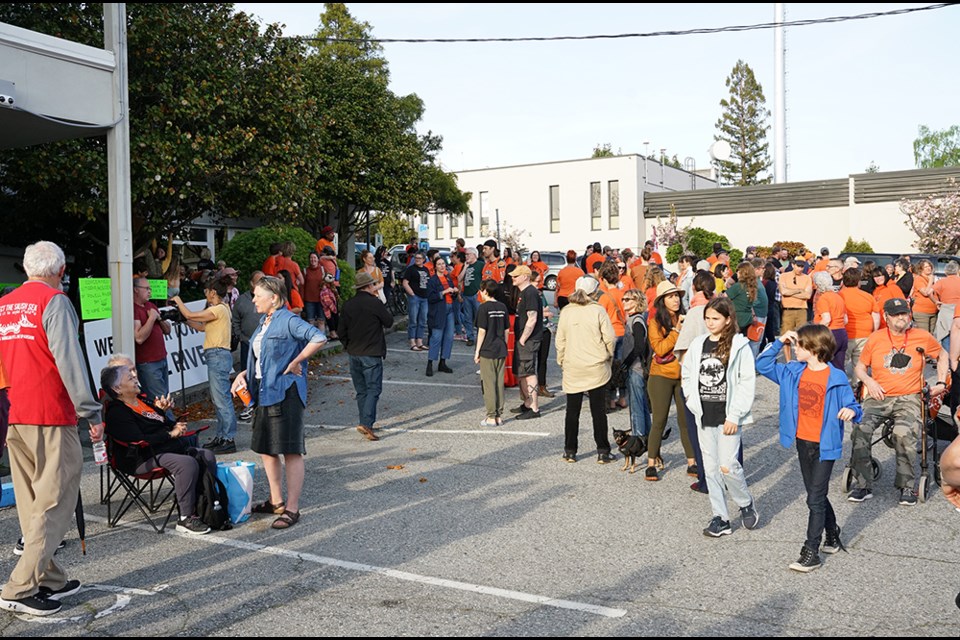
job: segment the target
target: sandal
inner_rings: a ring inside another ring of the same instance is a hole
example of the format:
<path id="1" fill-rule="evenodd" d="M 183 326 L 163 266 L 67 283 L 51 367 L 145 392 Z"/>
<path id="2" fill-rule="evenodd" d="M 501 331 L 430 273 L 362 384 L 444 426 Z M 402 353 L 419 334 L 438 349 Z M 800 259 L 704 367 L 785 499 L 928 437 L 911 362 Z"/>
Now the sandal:
<path id="1" fill-rule="evenodd" d="M 262 502 L 253 504 L 251 508 L 251 513 L 272 514 L 276 515 L 285 513 L 285 502 L 282 501 L 277 504 L 274 504 L 266 500 Z"/>
<path id="2" fill-rule="evenodd" d="M 292 512 L 286 509 L 271 525 L 271 529 L 286 529 L 291 527 L 299 521 L 300 516 L 300 512 Z"/>

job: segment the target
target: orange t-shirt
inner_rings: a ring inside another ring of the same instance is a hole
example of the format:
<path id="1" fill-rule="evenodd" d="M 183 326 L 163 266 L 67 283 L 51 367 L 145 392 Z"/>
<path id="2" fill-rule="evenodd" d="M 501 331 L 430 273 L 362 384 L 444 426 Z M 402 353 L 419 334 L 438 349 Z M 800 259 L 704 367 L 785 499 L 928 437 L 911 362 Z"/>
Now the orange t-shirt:
<path id="1" fill-rule="evenodd" d="M 499 283 L 503 283 L 503 274 L 499 266 L 499 261 L 489 261 L 484 263 L 481 275 L 482 280 L 492 279 Z"/>
<path id="2" fill-rule="evenodd" d="M 583 271 L 578 267 L 574 265 L 569 264 L 558 272 L 557 279 L 557 288 L 556 295 L 559 297 L 569 297 L 573 292 L 575 288 L 576 280 L 585 275 Z"/>
<path id="3" fill-rule="evenodd" d="M 648 265 L 641 263 L 638 259 L 630 268 L 628 272 L 636 285 L 641 285 L 648 269 Z"/>
<path id="4" fill-rule="evenodd" d="M 826 271 L 829 262 L 829 258 L 822 258 L 818 260 L 814 266 L 813 271 L 814 272 Z"/>
<path id="5" fill-rule="evenodd" d="M 597 264 L 602 264 L 606 259 L 604 253 L 594 253 L 587 257 L 585 262 L 586 270 L 587 274 L 589 275 L 594 273 Z"/>
<path id="6" fill-rule="evenodd" d="M 0 389 L 5 389 L 10 387 L 7 376 L 2 361 L 0 361 Z"/>
<path id="7" fill-rule="evenodd" d="M 614 332 L 617 337 L 621 337 L 625 335 L 625 331 L 624 318 L 626 317 L 621 303 L 612 291 L 607 291 L 601 296 L 598 301 L 604 308 L 613 326 Z"/>
<path id="8" fill-rule="evenodd" d="M 286 270 L 290 273 L 295 285 L 302 276 L 301 266 L 292 259 L 281 255 L 281 256 L 276 259 L 277 265 L 277 271 Z"/>
<path id="9" fill-rule="evenodd" d="M 845 319 L 846 309 L 843 298 L 837 293 L 829 291 L 820 294 L 817 298 L 814 309 L 814 321 L 817 325 L 821 323 L 821 317 L 824 312 L 829 313 L 830 317 L 830 321 L 828 327 L 831 330 L 843 329 L 845 326 Z"/>
<path id="10" fill-rule="evenodd" d="M 529 263 L 529 267 L 533 273 L 537 274 L 534 278 L 537 288 L 542 290 L 544 282 L 544 278 L 549 269 L 548 265 L 541 261 Z"/>
<path id="11" fill-rule="evenodd" d="M 933 290 L 942 304 L 956 304 L 960 303 L 960 275 L 951 275 L 940 279 L 933 286 Z"/>
<path id="12" fill-rule="evenodd" d="M 650 262 L 651 261 L 662 267 L 663 265 L 663 258 L 658 252 L 654 251 L 651 254 Z"/>
<path id="13" fill-rule="evenodd" d="M 838 294 L 844 301 L 847 317 L 846 331 L 849 339 L 868 338 L 874 331 L 872 313 L 877 313 L 881 311 L 879 304 L 871 295 L 856 287 L 843 287 Z"/>
<path id="14" fill-rule="evenodd" d="M 797 438 L 809 442 L 820 442 L 824 416 L 824 403 L 831 368 L 826 367 L 819 371 L 813 371 L 807 366 L 801 375 L 798 387 L 798 411 Z"/>
<path id="15" fill-rule="evenodd" d="M 304 304 L 302 298 L 297 290 L 294 288 L 289 292 L 290 296 L 290 301 L 287 305 L 288 311 L 297 308 L 302 309 L 304 308 Z"/>
<path id="16" fill-rule="evenodd" d="M 897 336 L 884 329 L 874 332 L 866 342 L 860 356 L 860 362 L 871 368 L 871 377 L 881 385 L 886 396 L 901 396 L 920 393 L 923 382 L 924 357 L 938 358 L 942 346 L 929 332 L 916 328 L 907 330 L 905 335 Z M 917 347 L 921 347 L 926 351 L 923 357 L 917 352 Z"/>
<path id="17" fill-rule="evenodd" d="M 324 247 L 328 246 L 336 252 L 336 248 L 333 242 L 322 237 L 317 240 L 315 247 L 316 252 L 320 255 L 323 255 L 323 251 Z"/>
<path id="18" fill-rule="evenodd" d="M 650 287 L 645 291 L 645 295 L 648 302 L 648 318 L 654 317 L 655 313 L 655 307 L 654 305 L 656 297 L 656 287 Z"/>
<path id="19" fill-rule="evenodd" d="M 625 291 L 636 288 L 635 282 L 631 276 L 627 273 L 623 273 L 620 277 L 620 283 L 623 283 L 622 291 Z"/>
<path id="20" fill-rule="evenodd" d="M 925 289 L 929 286 L 929 282 L 926 277 L 919 275 L 914 275 L 914 286 L 911 295 L 914 299 L 913 311 L 916 312 L 930 314 L 937 314 L 937 308 L 935 302 L 929 297 L 921 293 L 920 290 Z"/>
<path id="21" fill-rule="evenodd" d="M 279 260 L 283 257 L 270 255 L 263 263 L 261 271 L 268 276 L 276 277 L 280 269 L 279 264 Z"/>
<path id="22" fill-rule="evenodd" d="M 887 300 L 896 298 L 905 299 L 902 290 L 892 280 L 883 286 L 879 286 L 874 289 L 873 295 L 876 300 L 881 311 L 880 329 L 884 329 L 886 326 L 885 318 L 883 314 L 883 305 Z"/>
<path id="23" fill-rule="evenodd" d="M 449 271 L 451 276 L 453 280 L 453 286 L 459 289 L 459 276 L 463 269 L 464 265 L 463 263 L 459 263 L 451 267 Z"/>

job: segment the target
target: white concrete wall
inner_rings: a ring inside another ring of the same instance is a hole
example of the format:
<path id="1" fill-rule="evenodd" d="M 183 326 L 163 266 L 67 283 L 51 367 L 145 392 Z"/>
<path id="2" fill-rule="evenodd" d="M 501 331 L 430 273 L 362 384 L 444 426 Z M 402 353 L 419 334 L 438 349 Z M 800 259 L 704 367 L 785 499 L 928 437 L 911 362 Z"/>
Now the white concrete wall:
<path id="1" fill-rule="evenodd" d="M 748 245 L 770 246 L 779 241 L 794 241 L 803 243 L 815 253 L 824 245 L 836 256 L 851 236 L 855 241 L 866 240 L 876 252 L 909 253 L 917 251 L 912 243 L 918 238 L 905 224 L 906 218 L 899 210 L 899 201 L 814 209 L 788 210 L 678 218 L 678 226 L 682 228 L 692 221 L 693 225 L 727 236 L 734 248 L 745 249 Z M 647 219 L 645 227 L 648 235 L 656 223 L 656 219 Z"/>
<path id="2" fill-rule="evenodd" d="M 474 213 L 473 233 L 467 235 L 465 217 L 455 218 L 452 231 L 448 219 L 442 238 L 436 239 L 434 216 L 430 216 L 430 243 L 439 246 L 450 245 L 456 237 L 464 237 L 469 246 L 496 235 L 496 212 L 499 208 L 501 231 L 507 226 L 529 233 L 524 242 L 527 248 L 548 251 L 563 251 L 573 249 L 580 253 L 587 244 L 595 242 L 620 248 L 637 248 L 646 238 L 642 212 L 642 191 L 688 190 L 694 187 L 714 189 L 715 183 L 702 177 L 669 167 L 663 167 L 661 187 L 661 164 L 638 155 L 613 157 L 467 171 L 457 173 L 459 189 L 472 192 L 471 208 Z M 619 229 L 610 229 L 609 184 L 612 180 L 619 182 Z M 560 210 L 559 232 L 550 232 L 550 188 L 553 184 L 559 186 Z M 600 231 L 591 231 L 591 182 L 600 182 Z M 480 228 L 480 192 L 487 192 L 485 203 L 489 210 L 489 228 L 484 235 Z"/>

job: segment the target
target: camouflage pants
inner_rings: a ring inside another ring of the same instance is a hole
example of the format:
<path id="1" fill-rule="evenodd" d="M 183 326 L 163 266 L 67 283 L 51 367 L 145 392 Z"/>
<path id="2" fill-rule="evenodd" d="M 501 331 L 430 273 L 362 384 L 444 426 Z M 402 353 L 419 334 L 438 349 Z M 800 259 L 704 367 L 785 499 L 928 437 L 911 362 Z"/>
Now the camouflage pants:
<path id="1" fill-rule="evenodd" d="M 851 465 L 860 487 L 871 488 L 873 477 L 870 450 L 875 431 L 889 418 L 894 420 L 893 438 L 896 461 L 895 487 L 912 489 L 914 485 L 915 469 L 921 412 L 920 399 L 918 393 L 904 396 L 887 397 L 880 401 L 868 397 L 863 402 L 864 415 L 861 425 L 854 424 L 851 435 L 852 445 Z"/>

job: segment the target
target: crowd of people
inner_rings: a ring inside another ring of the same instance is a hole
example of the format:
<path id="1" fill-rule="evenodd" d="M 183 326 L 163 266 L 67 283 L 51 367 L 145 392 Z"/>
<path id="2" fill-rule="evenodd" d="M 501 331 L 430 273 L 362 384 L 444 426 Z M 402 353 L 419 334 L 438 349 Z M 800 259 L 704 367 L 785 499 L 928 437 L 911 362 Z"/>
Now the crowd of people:
<path id="1" fill-rule="evenodd" d="M 768 257 L 748 247 L 744 262 L 730 266 L 728 249 L 717 244 L 709 257 L 683 255 L 671 274 L 650 242 L 636 252 L 590 244 L 581 256 L 571 249 L 557 277 L 555 314 L 544 293 L 547 266 L 535 250 L 525 259 L 491 239 L 474 248 L 459 240 L 449 259 L 411 245 L 397 288 L 385 249 L 362 252 L 353 295 L 342 305 L 332 229 L 325 229 L 305 269 L 294 261 L 292 243 L 276 243 L 242 294 L 235 268 L 205 264 L 205 309 L 190 310 L 171 283 L 171 299 L 185 323 L 204 334 L 204 350 L 217 422 L 215 436 L 202 446 L 175 417 L 169 393 L 164 338 L 172 329 L 149 297 L 148 268 L 133 278 L 136 354 L 115 354 L 100 374 L 101 399 L 92 394 L 80 345 L 77 314 L 60 289 L 66 265 L 62 250 L 47 241 L 28 246 L 23 260 L 29 280 L 0 299 L 0 429 L 9 452 L 22 534 L 20 560 L 0 594 L 0 608 L 40 615 L 56 613 L 63 598 L 80 590 L 53 558 L 73 515 L 82 464 L 77 418 L 87 421 L 91 440 L 144 441 L 151 445 L 124 461 L 127 473 L 162 465 L 173 477 L 180 513 L 177 530 L 195 535 L 210 531 L 196 512 L 196 487 L 202 467 L 215 468 L 216 456 L 237 451 L 235 397 L 246 398 L 241 420 L 252 420 L 251 449 L 261 456 L 270 493 L 252 511 L 274 517 L 272 529 L 287 529 L 299 523 L 306 451 L 303 418 L 307 397 L 306 363 L 334 335 L 344 344 L 356 393 L 359 434 L 374 442 L 386 347 L 385 331 L 395 322 L 385 303 L 392 295 L 406 295 L 410 351 L 428 351 L 425 376 L 455 373 L 449 362 L 454 340 L 474 348 L 486 415 L 479 425 L 496 429 L 511 414 L 518 420 L 541 419 L 541 399 L 555 397 L 546 384 L 549 350 L 553 341 L 565 396 L 563 461 L 577 463 L 580 414 L 584 396 L 588 397 L 598 464 L 616 460 L 608 435 L 608 413 L 627 408 L 632 436 L 646 454 L 645 481 L 660 482 L 669 466 L 661 451 L 673 411 L 692 490 L 710 495 L 711 517 L 703 534 L 718 538 L 734 531 L 728 501 L 735 503 L 743 528 L 757 528 L 762 518 L 744 472 L 742 429 L 752 423 L 757 373 L 779 385 L 780 444 L 796 448 L 809 511 L 804 545 L 790 568 L 805 573 L 821 566 L 820 554 L 844 550 L 840 527 L 827 493 L 833 465 L 841 456 L 845 422 L 853 423 L 851 467 L 856 484 L 847 499 L 857 504 L 873 497 L 870 445 L 876 428 L 891 419 L 899 505 L 917 504 L 915 468 L 922 392 L 932 399 L 945 393 L 960 368 L 960 264 L 950 262 L 939 280 L 927 260 L 912 264 L 907 255 L 890 266 L 834 259 L 825 247 L 818 258 L 776 247 Z M 941 459 L 944 495 L 960 509 L 960 446 L 954 441 Z M 506 409 L 506 382 L 519 387 L 520 405 Z M 936 362 L 936 381 L 928 386 L 924 368 Z M 955 414 L 960 383 L 947 401 Z M 235 351 L 239 351 L 239 373 L 231 379 Z"/>

